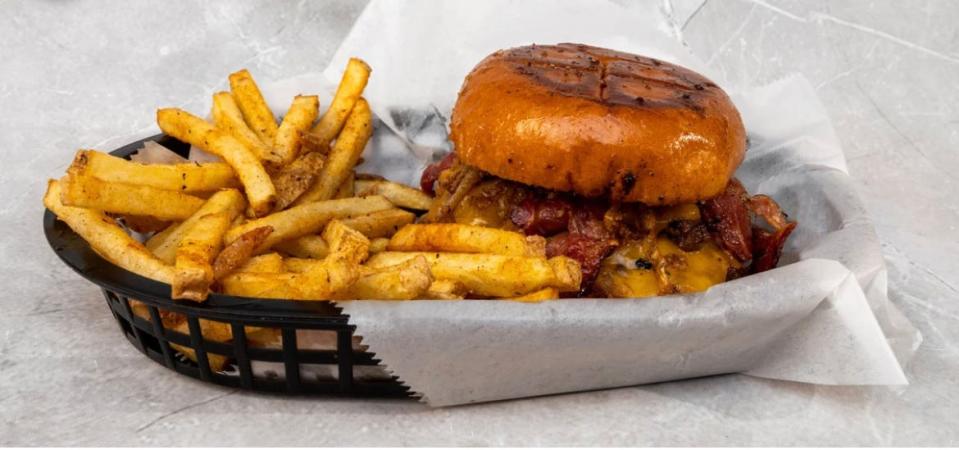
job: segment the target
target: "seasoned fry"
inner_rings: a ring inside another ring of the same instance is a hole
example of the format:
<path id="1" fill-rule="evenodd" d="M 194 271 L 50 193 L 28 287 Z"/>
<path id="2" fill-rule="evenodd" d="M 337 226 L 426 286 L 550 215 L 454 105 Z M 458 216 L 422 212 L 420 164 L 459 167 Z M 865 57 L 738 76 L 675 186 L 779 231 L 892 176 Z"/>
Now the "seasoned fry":
<path id="1" fill-rule="evenodd" d="M 173 268 L 151 254 L 147 249 L 118 226 L 115 221 L 99 211 L 89 209 L 66 206 L 60 201 L 61 187 L 58 181 L 49 180 L 47 191 L 44 197 L 44 205 L 81 237 L 89 243 L 94 250 L 116 265 L 139 275 L 168 284 L 173 280 Z"/>
<path id="2" fill-rule="evenodd" d="M 246 123 L 234 97 L 230 92 L 217 92 L 213 97 L 212 118 L 216 127 L 223 130 L 246 146 L 266 165 L 275 164 L 280 164 L 280 158 Z"/>
<path id="3" fill-rule="evenodd" d="M 393 208 L 343 220 L 346 225 L 360 232 L 367 237 L 372 239 L 391 236 L 398 230 L 407 225 L 412 223 L 415 218 L 415 214 L 400 209 Z"/>
<path id="4" fill-rule="evenodd" d="M 433 202 L 433 198 L 422 191 L 402 184 L 383 180 L 357 180 L 355 183 L 355 191 L 357 196 L 372 195 L 382 195 L 399 207 L 424 211 L 429 209 Z"/>
<path id="5" fill-rule="evenodd" d="M 579 262 L 571 258 L 564 256 L 556 256 L 548 259 L 548 262 L 552 269 L 555 277 L 555 283 L 551 286 L 557 288 L 561 292 L 571 292 L 579 290 L 582 282 L 582 272 Z"/>
<path id="6" fill-rule="evenodd" d="M 103 181 L 146 186 L 162 189 L 187 193 L 215 191 L 222 188 L 237 187 L 239 184 L 232 168 L 225 163 L 213 163 L 199 164 L 193 163 L 171 164 L 142 164 L 93 150 L 79 150 L 67 172 L 76 176 L 91 176 Z"/>
<path id="7" fill-rule="evenodd" d="M 244 233 L 255 228 L 266 226 L 271 226 L 275 230 L 257 250 L 262 253 L 277 243 L 302 236 L 319 232 L 331 219 L 353 217 L 393 207 L 385 198 L 377 196 L 371 197 L 341 199 L 310 203 L 295 207 L 258 219 L 249 221 L 230 230 L 225 237 L 227 243 L 231 242 Z"/>
<path id="8" fill-rule="evenodd" d="M 479 226 L 450 223 L 438 224 L 411 224 L 402 228 L 393 235 L 388 246 L 389 251 L 432 251 L 466 253 L 484 253 L 517 256 L 545 257 L 545 239 L 540 236 L 526 236 L 520 233 Z"/>
<path id="9" fill-rule="evenodd" d="M 285 271 L 284 264 L 284 258 L 279 254 L 274 252 L 252 257 L 243 265 L 234 270 L 235 273 L 243 272 L 264 273 L 280 273 Z"/>
<path id="10" fill-rule="evenodd" d="M 247 70 L 243 70 L 230 74 L 229 79 L 232 94 L 246 122 L 263 143 L 273 144 L 278 130 L 277 124 L 272 112 L 266 103 L 255 81 Z"/>
<path id="11" fill-rule="evenodd" d="M 370 267 L 383 267 L 397 264 L 418 256 L 424 256 L 431 265 L 433 276 L 439 279 L 447 279 L 462 283 L 473 295 L 496 297 L 514 297 L 546 287 L 555 287 L 564 292 L 579 290 L 580 274 L 577 261 L 564 257 L 555 257 L 550 259 L 486 254 L 407 252 L 383 252 L 372 255 L 366 264 Z M 570 269 L 576 268 L 575 272 Z"/>
<path id="12" fill-rule="evenodd" d="M 388 238 L 375 238 L 370 241 L 370 246 L 369 250 L 370 254 L 386 251 L 389 240 Z"/>
<path id="13" fill-rule="evenodd" d="M 308 235 L 278 243 L 272 247 L 292 256 L 302 258 L 310 258 L 321 259 L 326 257 L 329 253 L 329 247 L 320 235 Z"/>
<path id="14" fill-rule="evenodd" d="M 221 282 L 224 292 L 231 295 L 250 297 L 308 300 L 326 300 L 331 299 L 354 283 L 359 277 L 358 267 L 342 258 L 331 258 L 322 265 L 302 273 L 261 273 L 235 272 L 225 277 Z"/>
<path id="15" fill-rule="evenodd" d="M 316 136 L 319 143 L 328 145 L 340 132 L 352 111 L 358 103 L 361 95 L 366 86 L 371 70 L 368 64 L 357 58 L 351 58 L 345 69 L 336 93 L 330 107 L 324 114 L 317 125 L 313 128 L 312 133 Z"/>
<path id="16" fill-rule="evenodd" d="M 539 302 L 559 298 L 559 290 L 554 287 L 547 287 L 521 296 L 505 299 L 506 300 L 510 300 L 524 302 Z"/>
<path id="17" fill-rule="evenodd" d="M 435 279 L 422 298 L 427 299 L 450 300 L 454 300 L 463 299 L 470 291 L 461 283 L 452 280 L 444 279 Z"/>
<path id="18" fill-rule="evenodd" d="M 323 240 L 329 244 L 330 250 L 330 254 L 328 258 L 342 257 L 354 264 L 359 264 L 368 257 L 370 242 L 364 235 L 348 226 L 342 221 L 333 218 L 327 225 L 323 231 L 322 236 Z"/>
<path id="19" fill-rule="evenodd" d="M 232 218 L 228 213 L 217 213 L 203 216 L 186 232 L 176 251 L 174 279 L 172 285 L 172 299 L 187 299 L 199 302 L 205 301 L 209 293 L 209 289 L 214 280 L 214 272 L 211 264 L 222 246 L 222 237 L 230 224 Z"/>
<path id="20" fill-rule="evenodd" d="M 166 108 L 157 111 L 157 123 L 163 132 L 181 141 L 186 142 L 222 157 L 233 169 L 242 183 L 252 210 L 255 216 L 259 217 L 271 211 L 275 203 L 276 193 L 272 181 L 257 157 L 247 147 L 231 136 L 215 128 L 204 120 L 176 108 Z"/>
<path id="21" fill-rule="evenodd" d="M 214 279 L 219 280 L 245 264 L 251 257 L 256 249 L 269 235 L 273 231 L 272 227 L 266 226 L 248 231 L 226 246 L 216 257 L 213 263 L 213 269 Z M 222 234 L 220 237 L 222 242 Z"/>
<path id="22" fill-rule="evenodd" d="M 290 164 L 283 167 L 276 175 L 273 180 L 277 193 L 276 211 L 282 210 L 289 206 L 300 196 L 309 189 L 319 175 L 325 162 L 325 157 L 318 152 L 311 152 L 302 155 Z"/>
<path id="23" fill-rule="evenodd" d="M 341 184 L 332 198 L 346 198 L 356 196 L 354 187 L 355 175 L 355 171 L 351 170 L 348 174 L 345 180 Z M 367 196 L 365 194 L 358 196 Z"/>
<path id="24" fill-rule="evenodd" d="M 385 267 L 361 277 L 344 292 L 338 295 L 338 299 L 402 300 L 408 300 L 422 297 L 430 287 L 433 280 L 429 264 L 424 257 L 416 257 L 394 266 Z"/>
<path id="25" fill-rule="evenodd" d="M 302 204 L 332 198 L 340 186 L 348 177 L 364 149 L 372 133 L 372 118 L 369 106 L 365 99 L 360 98 L 351 112 L 341 133 L 329 154 L 327 161 L 316 183 L 304 194 L 297 200 L 296 204 Z"/>
<path id="26" fill-rule="evenodd" d="M 282 266 L 281 272 L 298 273 L 303 273 L 321 266 L 326 262 L 322 259 L 290 257 L 289 257 L 282 259 L 281 268 Z"/>
<path id="27" fill-rule="evenodd" d="M 230 295 L 254 298 L 297 299 L 306 299 L 307 294 L 300 288 L 305 285 L 304 280 L 309 276 L 305 274 L 241 272 L 237 271 L 227 276 L 219 282 L 224 293 Z"/>
<path id="28" fill-rule="evenodd" d="M 176 231 L 181 223 L 176 222 L 171 224 L 164 229 L 158 232 L 150 237 L 145 244 L 146 248 L 152 252 L 156 249 L 156 247 L 163 243 L 170 235 Z"/>
<path id="29" fill-rule="evenodd" d="M 313 95 L 308 96 L 298 95 L 294 99 L 278 129 L 273 146 L 273 150 L 279 157 L 280 163 L 284 165 L 290 163 L 300 155 L 301 136 L 308 132 L 318 115 L 319 102 L 317 96 Z"/>
<path id="30" fill-rule="evenodd" d="M 68 174 L 61 182 L 61 200 L 65 206 L 88 208 L 111 213 L 144 216 L 152 216 L 162 220 L 176 221 L 185 219 L 198 210 L 204 203 L 204 199 L 180 192 L 165 190 L 149 186 L 122 184 L 124 183 L 108 183 L 89 176 L 83 177 Z"/>
<path id="31" fill-rule="evenodd" d="M 245 207 L 245 202 L 241 193 L 234 189 L 226 189 L 218 192 L 209 198 L 198 211 L 171 231 L 158 234 L 149 239 L 146 244 L 160 260 L 168 264 L 174 264 L 176 249 L 186 232 L 202 217 L 209 214 L 226 213 L 232 217 L 238 216 Z"/>

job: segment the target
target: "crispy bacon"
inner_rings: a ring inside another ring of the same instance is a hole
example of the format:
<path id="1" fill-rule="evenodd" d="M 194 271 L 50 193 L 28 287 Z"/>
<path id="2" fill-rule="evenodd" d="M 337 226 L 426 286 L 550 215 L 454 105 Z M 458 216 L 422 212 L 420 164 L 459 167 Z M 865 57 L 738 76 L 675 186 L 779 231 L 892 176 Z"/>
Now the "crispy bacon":
<path id="1" fill-rule="evenodd" d="M 771 198 L 765 195 L 760 194 L 750 197 L 748 203 L 749 210 L 758 216 L 763 218 L 768 224 L 776 230 L 780 230 L 784 228 L 788 225 L 787 219 L 778 204 Z"/>
<path id="2" fill-rule="evenodd" d="M 776 202 L 766 195 L 756 195 L 749 198 L 748 205 L 751 212 L 765 221 L 774 230 L 770 232 L 760 227 L 753 226 L 753 250 L 752 273 L 759 273 L 776 267 L 780 258 L 785 242 L 796 226 L 796 222 L 788 222 L 786 216 Z"/>
<path id="3" fill-rule="evenodd" d="M 528 197 L 513 208 L 510 214 L 511 221 L 526 234 L 533 234 L 549 236 L 566 230 L 568 226 L 572 207 L 571 203 L 565 199 L 555 198 L 539 199 Z"/>
<path id="4" fill-rule="evenodd" d="M 742 262 L 750 260 L 753 256 L 751 219 L 747 208 L 748 194 L 740 182 L 733 177 L 722 194 L 701 203 L 700 209 L 703 220 L 716 242 L 734 257 Z"/>
<path id="5" fill-rule="evenodd" d="M 578 199 L 574 200 L 555 196 L 543 198 L 529 197 L 515 207 L 511 216 L 514 223 L 528 234 L 553 235 L 547 242 L 547 257 L 563 255 L 576 260 L 580 263 L 583 276 L 579 295 L 589 292 L 598 274 L 601 262 L 619 245 L 614 234 L 604 223 L 604 215 L 608 206 L 601 202 Z"/>
<path id="6" fill-rule="evenodd" d="M 788 222 L 785 215 L 777 203 L 767 195 L 757 195 L 750 197 L 739 181 L 733 178 L 724 192 L 715 198 L 702 203 L 700 209 L 706 224 L 715 239 L 720 245 L 741 262 L 752 261 L 748 267 L 749 273 L 758 273 L 774 268 L 778 263 L 785 242 L 796 226 L 796 222 Z M 773 230 L 769 231 L 761 227 L 752 225 L 752 215 L 764 220 Z"/>
<path id="7" fill-rule="evenodd" d="M 779 261 L 785 242 L 797 225 L 795 222 L 789 222 L 783 227 L 773 232 L 770 232 L 758 227 L 754 228 L 753 233 L 753 239 L 754 255 L 751 269 L 753 273 L 757 273 L 772 269 L 776 267 Z"/>

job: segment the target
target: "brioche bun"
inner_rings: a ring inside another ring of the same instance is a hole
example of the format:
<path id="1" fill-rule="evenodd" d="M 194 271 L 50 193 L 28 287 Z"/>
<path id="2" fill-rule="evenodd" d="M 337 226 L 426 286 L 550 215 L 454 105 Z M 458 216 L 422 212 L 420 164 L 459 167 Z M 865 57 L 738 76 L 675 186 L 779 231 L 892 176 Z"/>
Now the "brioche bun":
<path id="1" fill-rule="evenodd" d="M 676 65 L 646 57 L 576 44 L 564 44 L 549 46 L 534 45 L 499 51 L 487 57 L 466 77 L 452 114 L 450 138 L 461 161 L 496 176 L 553 190 L 572 192 L 588 197 L 608 197 L 614 201 L 641 202 L 650 205 L 668 205 L 708 199 L 720 194 L 743 159 L 746 146 L 745 131 L 738 111 L 724 91 L 702 75 Z"/>

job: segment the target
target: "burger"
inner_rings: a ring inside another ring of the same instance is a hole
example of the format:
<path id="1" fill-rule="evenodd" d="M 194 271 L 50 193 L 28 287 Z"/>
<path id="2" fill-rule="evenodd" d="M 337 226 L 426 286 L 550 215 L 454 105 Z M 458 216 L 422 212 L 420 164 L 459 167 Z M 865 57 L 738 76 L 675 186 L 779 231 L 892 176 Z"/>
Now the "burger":
<path id="1" fill-rule="evenodd" d="M 564 255 L 579 261 L 584 276 L 578 296 L 604 297 L 640 297 L 699 291 L 728 280 L 775 268 L 785 242 L 795 226 L 769 196 L 749 195 L 734 175 L 748 147 L 742 118 L 726 93 L 708 78 L 688 69 L 652 58 L 578 44 L 524 46 L 495 52 L 479 63 L 465 79 L 452 113 L 449 136 L 454 151 L 422 172 L 421 188 L 437 197 L 423 222 L 451 222 L 495 227 L 546 237 L 548 256 Z"/>

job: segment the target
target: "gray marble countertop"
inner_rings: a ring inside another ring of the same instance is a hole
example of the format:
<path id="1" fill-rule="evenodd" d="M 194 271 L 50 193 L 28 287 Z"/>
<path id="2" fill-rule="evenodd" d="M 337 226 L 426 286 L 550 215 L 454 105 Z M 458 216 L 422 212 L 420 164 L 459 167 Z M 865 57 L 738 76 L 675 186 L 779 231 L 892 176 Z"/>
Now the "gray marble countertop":
<path id="1" fill-rule="evenodd" d="M 261 79 L 277 79 L 323 68 L 364 4 L 351 1 L 152 3 L 113 1 L 0 2 L 0 148 L 4 162 L 0 185 L 0 303 L 0 444 L 173 445 L 431 445 L 643 444 L 652 445 L 959 445 L 959 185 L 959 32 L 959 3 L 947 0 L 915 2 L 743 1 L 665 1 L 663 5 L 692 51 L 735 81 L 761 84 L 798 71 L 812 82 L 833 119 L 859 190 L 875 221 L 890 273 L 890 297 L 924 334 L 925 341 L 906 369 L 910 387 L 828 387 L 731 376 L 436 410 L 409 400 L 293 399 L 250 394 L 201 383 L 172 373 L 142 356 L 122 338 L 97 289 L 59 262 L 42 237 L 40 198 L 47 178 L 61 175 L 77 147 L 96 147 L 110 138 L 150 127 L 157 105 L 180 105 L 197 111 L 233 68 L 247 67 Z"/>

